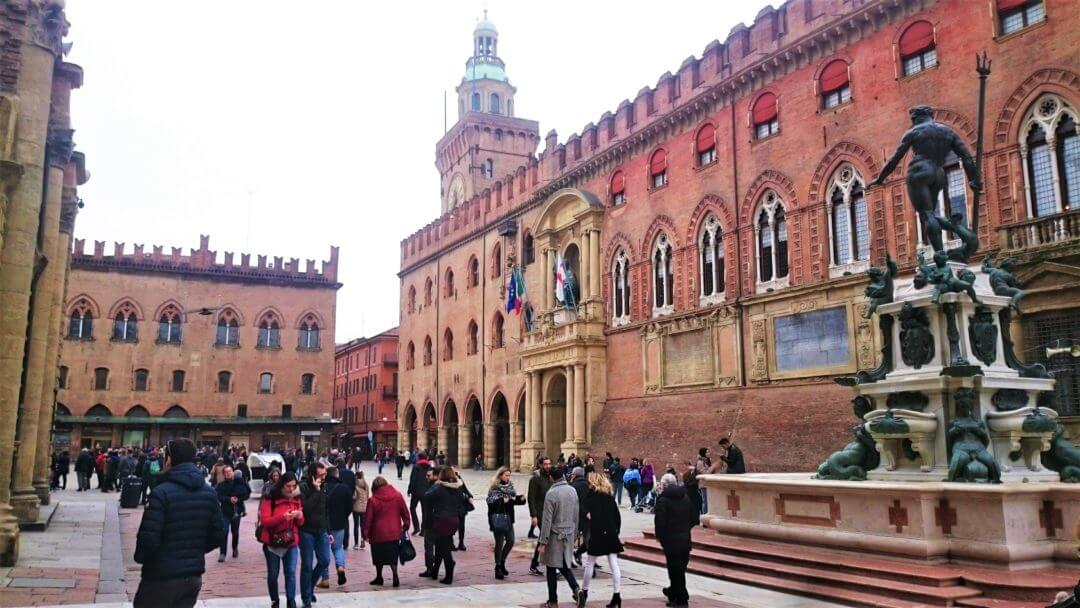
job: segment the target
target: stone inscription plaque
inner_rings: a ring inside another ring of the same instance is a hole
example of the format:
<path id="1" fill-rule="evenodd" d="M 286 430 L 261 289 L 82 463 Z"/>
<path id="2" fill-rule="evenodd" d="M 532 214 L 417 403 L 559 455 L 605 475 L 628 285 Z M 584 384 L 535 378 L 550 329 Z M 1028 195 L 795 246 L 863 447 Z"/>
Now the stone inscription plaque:
<path id="1" fill-rule="evenodd" d="M 776 361 L 777 371 L 790 371 L 804 369 L 847 365 L 850 359 L 847 311 L 846 307 L 836 307 L 826 309 L 778 317 L 774 318 Z"/>
<path id="2" fill-rule="evenodd" d="M 714 353 L 711 330 L 707 328 L 703 328 L 663 336 L 664 374 L 664 386 L 677 386 L 703 384 L 711 384 L 714 380 Z"/>

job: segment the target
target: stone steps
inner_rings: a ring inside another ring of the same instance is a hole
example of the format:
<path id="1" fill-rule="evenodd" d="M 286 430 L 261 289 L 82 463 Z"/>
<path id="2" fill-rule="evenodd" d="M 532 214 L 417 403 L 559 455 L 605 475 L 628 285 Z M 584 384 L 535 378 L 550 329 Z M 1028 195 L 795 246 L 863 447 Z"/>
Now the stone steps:
<path id="1" fill-rule="evenodd" d="M 692 555 L 688 570 L 692 573 L 793 594 L 821 599 L 851 606 L 871 606 L 881 608 L 923 608 L 940 604 L 913 603 L 909 601 L 890 598 L 870 593 L 866 593 L 826 584 L 811 583 L 778 576 L 772 576 L 712 565 Z M 662 553 L 651 550 L 637 548 L 636 544 L 626 543 L 626 550 L 621 556 L 626 559 L 663 567 L 665 563 Z"/>
<path id="2" fill-rule="evenodd" d="M 848 552 L 826 550 L 813 547 L 743 538 L 695 528 L 692 540 L 693 548 L 689 570 L 699 574 L 860 606 L 969 606 L 973 608 L 1040 608 L 1050 602 L 1057 591 L 1072 588 L 1080 571 L 1057 568 L 1012 572 L 957 565 L 936 565 L 906 560 L 866 556 Z M 626 540 L 627 558 L 662 565 L 665 560 L 653 533 L 646 530 L 643 538 Z"/>

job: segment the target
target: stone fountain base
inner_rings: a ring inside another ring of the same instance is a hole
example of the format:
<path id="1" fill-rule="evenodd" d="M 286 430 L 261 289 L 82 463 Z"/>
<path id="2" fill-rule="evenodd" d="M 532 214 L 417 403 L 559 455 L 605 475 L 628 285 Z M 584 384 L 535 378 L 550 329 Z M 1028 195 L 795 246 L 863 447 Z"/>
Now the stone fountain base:
<path id="1" fill-rule="evenodd" d="M 932 563 L 966 563 L 1010 569 L 1038 568 L 1054 565 L 1080 569 L 1073 527 L 1080 518 L 1080 485 L 1057 482 L 987 484 L 885 481 L 859 482 L 812 480 L 809 473 L 781 474 L 707 475 L 699 477 L 708 492 L 709 512 L 701 518 L 703 526 L 731 536 L 880 555 L 909 558 Z"/>

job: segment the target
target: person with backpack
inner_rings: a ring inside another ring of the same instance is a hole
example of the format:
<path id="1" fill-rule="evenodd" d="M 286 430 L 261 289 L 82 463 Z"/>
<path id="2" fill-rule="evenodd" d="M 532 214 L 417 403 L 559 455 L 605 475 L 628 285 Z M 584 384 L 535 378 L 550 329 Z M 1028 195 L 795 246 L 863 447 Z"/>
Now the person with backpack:
<path id="1" fill-rule="evenodd" d="M 286 473 L 279 476 L 266 496 L 260 501 L 259 512 L 259 522 L 257 526 L 257 538 L 262 545 L 267 567 L 267 585 L 272 608 L 279 608 L 278 578 L 283 565 L 285 574 L 286 607 L 296 608 L 297 573 L 299 528 L 304 523 L 303 510 L 297 479 L 292 473 Z"/>
<path id="2" fill-rule="evenodd" d="M 622 481 L 624 486 L 628 491 L 631 509 L 636 506 L 638 499 L 639 491 L 641 487 L 641 477 L 637 463 L 632 463 L 630 468 L 624 472 Z"/>
<path id="3" fill-rule="evenodd" d="M 627 469 L 621 462 L 619 457 L 614 457 L 607 469 L 609 473 L 610 480 L 613 488 L 613 496 L 615 497 L 617 504 L 621 507 L 623 484 L 623 480 Z"/>
<path id="4" fill-rule="evenodd" d="M 134 608 L 146 608 L 162 606 L 189 608 L 195 606 L 202 584 L 202 575 L 205 570 L 205 554 L 223 545 L 225 540 L 225 527 L 216 493 L 208 486 L 195 464 L 195 446 L 189 439 L 179 439 L 170 441 L 166 450 L 163 480 L 151 493 L 149 504 L 143 514 L 136 538 L 134 561 L 142 565 L 141 578 L 133 603 Z"/>
<path id="5" fill-rule="evenodd" d="M 340 479 L 342 468 L 332 466 L 327 469 L 327 513 L 331 538 L 331 551 L 336 567 L 338 585 L 344 585 L 347 581 L 345 569 L 346 555 L 344 542 L 347 537 L 349 515 L 352 513 L 353 491 L 348 484 Z M 344 466 L 344 462 L 339 459 L 340 463 Z"/>

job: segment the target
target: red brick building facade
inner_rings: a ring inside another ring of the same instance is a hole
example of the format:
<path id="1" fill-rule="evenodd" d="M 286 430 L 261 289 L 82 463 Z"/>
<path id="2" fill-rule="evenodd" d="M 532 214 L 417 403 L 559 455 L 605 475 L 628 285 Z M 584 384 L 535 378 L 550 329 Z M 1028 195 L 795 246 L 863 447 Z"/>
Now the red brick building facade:
<path id="1" fill-rule="evenodd" d="M 57 410 L 56 445 L 73 447 L 159 445 L 173 437 L 187 437 L 201 445 L 291 448 L 309 446 L 327 450 L 332 432 L 333 342 L 337 288 L 337 248 L 331 248 L 331 257 L 317 270 L 315 260 L 284 259 L 225 252 L 220 260 L 204 235 L 198 248 L 183 256 L 181 248 L 144 250 L 142 244 L 128 250 L 118 242 L 112 255 L 105 254 L 105 242 L 95 242 L 93 252 L 86 252 L 84 240 L 76 239 L 67 291 Z"/>
<path id="2" fill-rule="evenodd" d="M 764 7 L 751 26 L 740 25 L 649 87 L 562 141 L 551 131 L 542 152 L 517 168 L 497 173 L 474 195 L 447 207 L 448 157 L 474 181 L 487 176 L 484 146 L 445 138 L 437 146 L 445 214 L 401 242 L 401 444 L 435 445 L 460 459 L 480 449 L 489 463 L 526 467 L 535 454 L 593 450 L 651 457 L 658 465 L 690 459 L 697 448 L 729 434 L 743 447 L 752 470 L 808 470 L 848 438 L 851 393 L 830 379 L 877 365 L 881 341 L 875 324 L 862 318 L 866 269 L 890 253 L 909 274 L 925 241 L 898 170 L 880 187 L 868 187 L 908 126 L 907 109 L 925 103 L 974 150 L 978 116 L 975 53 L 985 50 L 994 62 L 986 96 L 984 193 L 977 211 L 958 164 L 948 167 L 940 214 L 979 215 L 982 252 L 1019 257 L 1030 294 L 1021 326 L 1028 358 L 1047 359 L 1046 346 L 1080 340 L 1080 312 L 1077 308 L 1080 242 L 1080 142 L 1076 130 L 1080 113 L 1080 4 L 1066 0 L 790 0 L 778 8 Z M 483 106 L 460 117 L 473 141 L 529 143 L 528 124 L 511 129 Z M 510 275 L 520 265 L 535 319 L 530 328 L 503 308 Z M 1058 369 L 1063 415 L 1080 415 L 1080 388 L 1075 360 L 1048 359 Z M 556 302 L 552 268 L 561 258 L 577 279 L 573 311 Z M 459 95 L 506 75 L 499 71 L 478 77 L 467 71 Z M 495 28 L 482 23 L 473 36 L 476 50 Z"/>
<path id="3" fill-rule="evenodd" d="M 369 456 L 382 447 L 397 447 L 398 335 L 396 327 L 369 338 L 358 338 L 337 346 L 335 352 L 335 372 L 333 416 L 343 423 L 337 427 L 336 445 L 347 447 L 359 446 Z"/>

